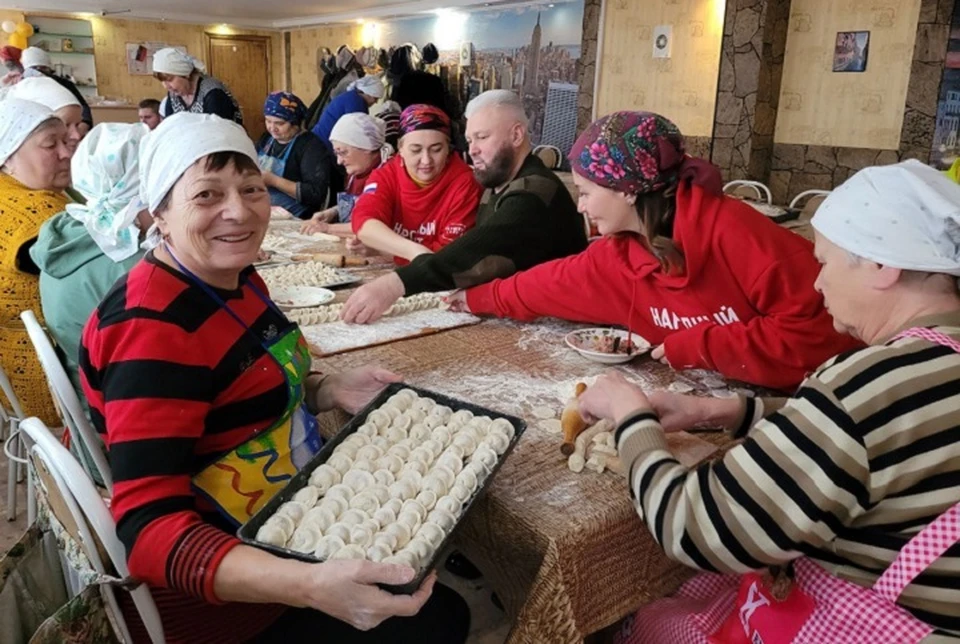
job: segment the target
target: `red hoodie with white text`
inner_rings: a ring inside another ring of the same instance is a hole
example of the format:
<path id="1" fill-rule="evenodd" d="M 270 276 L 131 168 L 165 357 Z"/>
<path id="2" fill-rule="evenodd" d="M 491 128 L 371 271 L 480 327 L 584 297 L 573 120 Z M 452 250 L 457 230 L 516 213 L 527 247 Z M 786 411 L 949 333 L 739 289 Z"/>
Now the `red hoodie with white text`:
<path id="1" fill-rule="evenodd" d="M 656 345 L 663 343 L 669 363 L 676 369 L 699 368 L 715 370 L 730 378 L 782 390 L 794 389 L 804 377 L 828 358 L 861 345 L 854 339 L 837 333 L 819 295 L 812 287 L 819 271 L 810 242 L 770 221 L 750 206 L 732 198 L 713 195 L 696 186 L 681 184 L 678 189 L 673 241 L 685 256 L 685 274 L 668 276 L 655 258 L 634 235 L 608 236 L 591 244 L 587 250 L 577 255 L 549 262 L 524 272 L 469 289 L 465 295 L 472 312 L 529 321 L 541 316 L 629 328 Z"/>
<path id="2" fill-rule="evenodd" d="M 398 155 L 372 172 L 353 211 L 351 220 L 353 233 L 357 234 L 365 223 L 372 219 L 381 221 L 397 234 L 422 245 L 435 252 L 456 239 L 475 225 L 476 212 L 484 189 L 476 181 L 470 167 L 458 156 L 452 154 L 442 173 L 430 185 L 422 186 L 413 181 L 404 167 L 402 158 Z M 406 260 L 395 258 L 396 264 L 407 264 Z"/>

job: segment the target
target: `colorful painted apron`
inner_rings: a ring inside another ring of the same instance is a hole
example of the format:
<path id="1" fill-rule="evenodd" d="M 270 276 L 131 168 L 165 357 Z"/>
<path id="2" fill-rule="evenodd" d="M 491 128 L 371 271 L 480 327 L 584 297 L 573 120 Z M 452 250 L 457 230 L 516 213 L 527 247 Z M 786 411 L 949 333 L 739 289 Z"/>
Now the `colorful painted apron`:
<path id="1" fill-rule="evenodd" d="M 303 467 L 319 452 L 323 442 L 319 432 L 319 424 L 315 416 L 309 412 L 305 403 L 305 381 L 310 369 L 311 359 L 307 344 L 296 324 L 273 338 L 259 338 L 214 290 L 182 265 L 167 246 L 167 251 L 185 274 L 256 339 L 283 371 L 288 391 L 288 402 L 283 414 L 272 426 L 257 433 L 253 438 L 222 455 L 193 478 L 193 489 L 215 506 L 228 520 L 237 525 L 244 523 L 262 507 Z M 274 303 L 252 284 L 247 285 L 270 308 L 284 317 Z"/>
<path id="2" fill-rule="evenodd" d="M 264 146 L 263 151 L 258 153 L 258 164 L 262 171 L 268 171 L 279 177 L 283 178 L 287 163 L 295 142 L 302 133 L 297 135 L 287 143 L 286 147 L 280 157 L 271 156 L 268 152 L 276 142 L 272 136 L 268 143 Z M 308 207 L 289 195 L 276 188 L 270 187 L 268 191 L 271 198 L 271 205 L 283 207 L 297 218 L 303 218 L 309 215 Z"/>

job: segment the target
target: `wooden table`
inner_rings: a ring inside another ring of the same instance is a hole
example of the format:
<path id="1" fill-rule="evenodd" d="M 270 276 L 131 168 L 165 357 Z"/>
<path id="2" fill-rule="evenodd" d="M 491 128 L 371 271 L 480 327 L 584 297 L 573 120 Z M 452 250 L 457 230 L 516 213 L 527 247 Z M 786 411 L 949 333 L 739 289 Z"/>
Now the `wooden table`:
<path id="1" fill-rule="evenodd" d="M 559 450 L 560 437 L 541 428 L 531 411 L 546 405 L 559 412 L 578 381 L 601 374 L 605 367 L 585 360 L 563 345 L 563 336 L 578 325 L 555 321 L 525 324 L 489 319 L 479 325 L 337 355 L 314 361 L 317 369 L 332 373 L 374 362 L 401 374 L 412 384 L 527 419 L 529 428 L 483 498 L 477 501 L 456 532 L 457 547 L 481 569 L 514 620 L 509 642 L 576 642 L 627 615 L 649 601 L 673 592 L 692 572 L 666 558 L 632 508 L 624 479 L 612 473 L 571 472 Z M 716 375 L 705 372 L 688 372 L 681 376 L 646 356 L 618 369 L 647 388 L 665 387 L 678 379 L 706 394 Z M 697 460 L 714 446 L 685 434 L 686 444 L 678 448 L 688 460 Z M 372 277 L 384 269 L 366 271 Z"/>

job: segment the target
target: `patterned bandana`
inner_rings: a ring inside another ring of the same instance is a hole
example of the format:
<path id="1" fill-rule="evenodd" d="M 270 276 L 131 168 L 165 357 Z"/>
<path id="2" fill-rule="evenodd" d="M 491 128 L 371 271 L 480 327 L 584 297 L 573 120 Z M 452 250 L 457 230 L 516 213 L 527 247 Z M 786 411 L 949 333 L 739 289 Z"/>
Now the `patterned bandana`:
<path id="1" fill-rule="evenodd" d="M 300 98 L 291 93 L 279 91 L 269 94 L 264 105 L 264 116 L 279 118 L 290 123 L 296 124 L 300 124 L 306 116 L 306 107 Z"/>
<path id="2" fill-rule="evenodd" d="M 424 104 L 413 104 L 402 111 L 400 118 L 400 128 L 401 136 L 420 130 L 437 130 L 451 137 L 451 123 L 449 117 L 439 108 Z"/>
<path id="3" fill-rule="evenodd" d="M 681 179 L 688 179 L 715 194 L 723 192 L 719 171 L 706 161 L 691 158 L 685 154 L 683 137 L 675 124 L 660 115 L 648 112 L 621 111 L 606 116 L 592 123 L 576 141 L 568 157 L 573 171 L 601 186 L 633 195 L 658 192 L 677 183 Z"/>

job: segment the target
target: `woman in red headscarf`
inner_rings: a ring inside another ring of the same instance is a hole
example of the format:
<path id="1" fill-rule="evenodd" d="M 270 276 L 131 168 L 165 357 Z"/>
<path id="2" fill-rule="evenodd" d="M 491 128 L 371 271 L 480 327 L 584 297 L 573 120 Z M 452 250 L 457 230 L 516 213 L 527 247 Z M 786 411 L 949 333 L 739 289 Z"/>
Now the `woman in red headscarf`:
<path id="1" fill-rule="evenodd" d="M 450 150 L 450 119 L 441 109 L 426 105 L 411 105 L 401 113 L 399 154 L 372 173 L 354 209 L 351 222 L 353 231 L 364 245 L 385 254 L 393 255 L 397 264 L 405 264 L 420 254 L 434 252 L 453 241 L 475 225 L 476 212 L 483 189 L 475 179 L 469 166 Z"/>
<path id="2" fill-rule="evenodd" d="M 837 333 L 813 284 L 820 269 L 809 242 L 775 224 L 748 205 L 723 195 L 719 171 L 706 161 L 684 155 L 683 137 L 675 125 L 659 115 L 643 112 L 618 112 L 596 121 L 579 137 L 569 156 L 579 194 L 578 207 L 604 235 L 581 254 L 549 262 L 510 277 L 475 287 L 451 298 L 454 306 L 478 313 L 525 320 L 546 316 L 629 328 L 656 345 L 652 357 L 665 360 L 676 369 L 705 368 L 742 381 L 784 390 L 795 387 L 805 375 L 830 357 L 855 346 L 854 341 Z"/>

